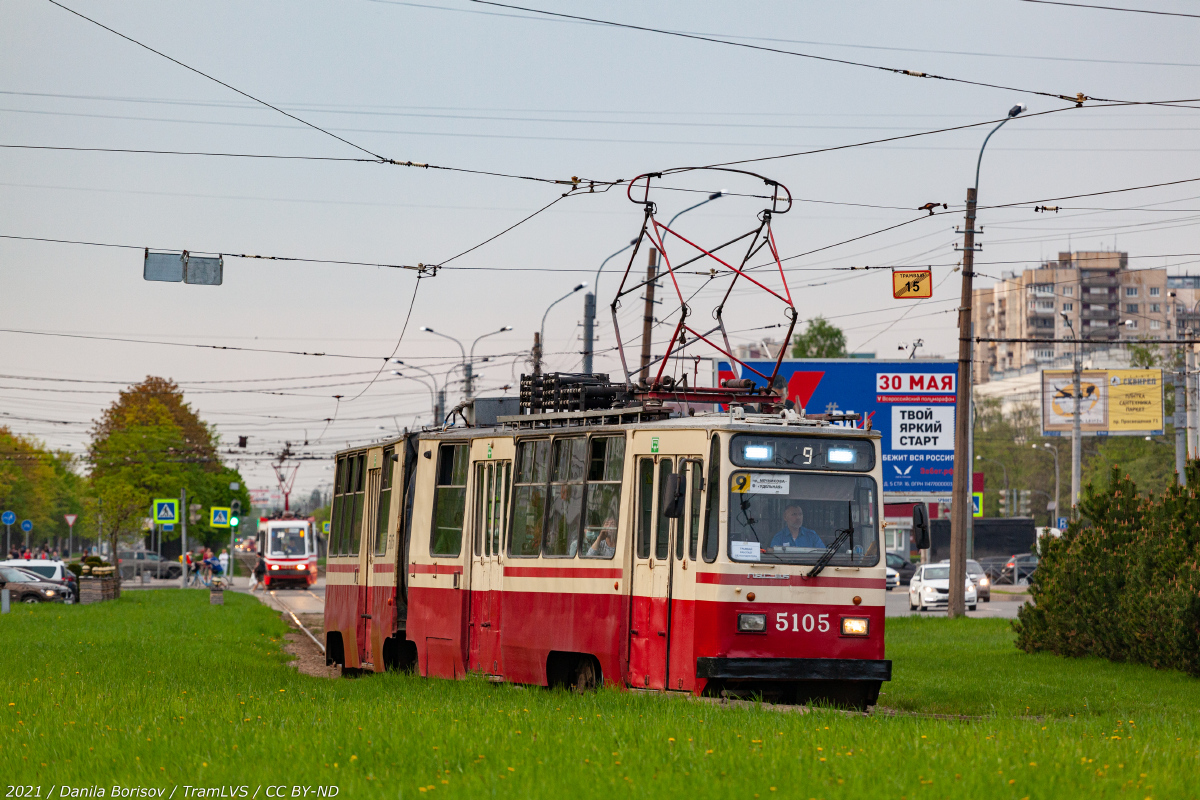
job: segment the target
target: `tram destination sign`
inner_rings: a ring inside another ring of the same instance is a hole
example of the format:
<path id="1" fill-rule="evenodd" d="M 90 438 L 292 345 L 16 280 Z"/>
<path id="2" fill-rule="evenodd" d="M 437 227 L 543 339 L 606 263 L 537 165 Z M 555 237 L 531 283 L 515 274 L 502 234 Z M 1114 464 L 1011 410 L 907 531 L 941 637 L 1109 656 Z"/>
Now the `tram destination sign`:
<path id="1" fill-rule="evenodd" d="M 784 359 L 776 382 L 786 387 L 787 406 L 811 413 L 859 413 L 865 419 L 857 423 L 839 423 L 847 427 L 864 427 L 866 420 L 882 435 L 883 492 L 891 494 L 948 494 L 952 487 L 957 363 L 949 360 L 921 360 L 881 361 L 869 359 L 812 360 Z M 764 381 L 750 371 L 726 361 L 716 361 L 716 380 L 748 377 L 760 385 Z M 749 367 L 770 375 L 774 363 L 765 361 L 747 361 Z"/>

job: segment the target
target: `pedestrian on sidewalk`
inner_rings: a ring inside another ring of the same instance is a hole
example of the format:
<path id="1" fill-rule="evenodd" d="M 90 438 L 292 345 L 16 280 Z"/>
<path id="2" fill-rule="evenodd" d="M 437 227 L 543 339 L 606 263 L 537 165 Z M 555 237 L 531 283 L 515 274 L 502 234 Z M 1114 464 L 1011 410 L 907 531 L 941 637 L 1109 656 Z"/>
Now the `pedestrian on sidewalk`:
<path id="1" fill-rule="evenodd" d="M 267 570 L 265 559 L 260 552 L 257 557 L 250 581 L 250 591 L 253 592 L 260 588 L 264 588 L 263 583 Z"/>

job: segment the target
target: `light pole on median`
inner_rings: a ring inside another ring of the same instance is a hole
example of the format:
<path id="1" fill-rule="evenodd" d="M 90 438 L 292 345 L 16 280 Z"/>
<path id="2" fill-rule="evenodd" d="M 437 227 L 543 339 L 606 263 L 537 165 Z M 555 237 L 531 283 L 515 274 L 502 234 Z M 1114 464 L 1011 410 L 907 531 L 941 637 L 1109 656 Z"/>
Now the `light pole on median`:
<path id="1" fill-rule="evenodd" d="M 451 373 L 463 365 L 455 365 L 449 369 L 439 385 L 438 378 L 428 370 L 420 366 L 407 363 L 400 359 L 393 359 L 393 362 L 409 369 L 415 369 L 426 375 L 431 383 L 427 384 L 417 377 L 397 371 L 392 371 L 395 376 L 420 382 L 430 390 L 433 407 L 434 426 L 442 424 L 445 411 L 445 400 L 446 388 L 449 384 L 449 377 Z"/>
<path id="2" fill-rule="evenodd" d="M 1003 125 L 1026 110 L 1024 103 L 1010 108 L 1009 115 L 989 132 L 980 149 L 974 185 L 967 192 L 963 250 L 961 300 L 959 310 L 959 348 L 956 402 L 956 416 L 951 515 L 951 535 L 948 616 L 955 617 L 965 616 L 965 599 L 967 535 L 971 520 L 972 461 L 970 454 L 973 340 L 972 317 L 976 208 L 982 157 L 988 141 Z"/>
<path id="3" fill-rule="evenodd" d="M 542 319 L 537 340 L 535 342 L 535 351 L 534 355 L 535 369 L 535 373 L 539 373 L 542 359 L 542 355 L 544 348 L 544 330 L 546 318 L 553 307 L 582 289 L 587 288 L 587 283 L 580 283 L 574 287 L 571 291 L 553 302 L 547 308 Z"/>
<path id="4" fill-rule="evenodd" d="M 627 245 L 604 259 L 597 271 L 594 283 L 595 292 L 585 293 L 584 319 L 584 344 L 582 373 L 589 374 L 593 373 L 595 335 L 594 329 L 596 314 L 596 302 L 600 275 L 608 261 L 627 250 L 638 242 L 636 238 Z"/>
<path id="5" fill-rule="evenodd" d="M 466 400 L 471 400 L 474 395 L 474 379 L 475 377 L 473 369 L 474 357 L 474 350 L 479 341 L 485 338 L 514 330 L 512 326 L 503 326 L 501 329 L 481 335 L 474 340 L 469 350 L 469 355 L 464 367 L 464 379 L 465 383 L 464 390 Z"/>
<path id="6" fill-rule="evenodd" d="M 1059 460 L 1059 456 L 1057 447 L 1048 443 L 1043 443 L 1041 449 L 1036 445 L 1032 446 L 1034 450 L 1044 449 L 1053 455 L 1055 468 L 1055 494 L 1054 498 L 1055 506 L 1055 518 L 1061 517 L 1060 475 Z M 1053 525 L 1050 527 L 1057 527 L 1057 525 Z"/>
<path id="7" fill-rule="evenodd" d="M 1081 477 L 1081 414 L 1082 396 L 1081 383 L 1082 361 L 1081 343 L 1079 335 L 1074 331 L 1072 323 L 1068 315 L 1062 311 L 1062 316 L 1074 341 L 1073 364 L 1072 368 L 1073 376 L 1072 447 L 1071 482 L 1071 495 L 1072 517 L 1074 517 L 1079 500 Z"/>

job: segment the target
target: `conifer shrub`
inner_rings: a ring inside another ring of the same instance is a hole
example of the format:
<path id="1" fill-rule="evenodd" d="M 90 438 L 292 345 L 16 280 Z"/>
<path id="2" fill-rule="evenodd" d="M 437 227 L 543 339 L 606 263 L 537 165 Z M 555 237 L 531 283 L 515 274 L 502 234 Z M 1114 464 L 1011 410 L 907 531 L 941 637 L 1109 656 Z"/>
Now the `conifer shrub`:
<path id="1" fill-rule="evenodd" d="M 1045 651 L 1064 656 L 1099 656 L 1110 660 L 1144 663 L 1160 669 L 1174 669 L 1200 677 L 1200 500 L 1196 488 L 1200 479 L 1200 462 L 1190 462 L 1187 468 L 1188 489 L 1173 485 L 1161 495 L 1140 494 L 1134 482 L 1114 467 L 1105 488 L 1087 484 L 1080 502 L 1081 521 L 1072 522 L 1061 538 L 1042 537 L 1040 544 L 1040 558 L 1030 589 L 1032 603 L 1022 607 L 1014 624 L 1017 646 L 1028 652 Z"/>

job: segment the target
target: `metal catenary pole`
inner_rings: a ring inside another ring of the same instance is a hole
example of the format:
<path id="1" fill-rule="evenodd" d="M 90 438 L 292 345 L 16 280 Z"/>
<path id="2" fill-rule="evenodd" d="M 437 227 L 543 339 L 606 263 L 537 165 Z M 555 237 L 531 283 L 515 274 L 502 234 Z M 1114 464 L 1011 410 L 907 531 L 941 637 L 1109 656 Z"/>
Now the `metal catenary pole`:
<path id="1" fill-rule="evenodd" d="M 1196 372 L 1196 356 L 1194 346 L 1188 346 L 1187 351 L 1186 385 L 1187 389 L 1187 428 L 1188 458 L 1195 460 L 1198 456 L 1197 449 L 1197 430 L 1198 418 L 1197 395 Z M 1187 334 L 1188 338 L 1194 338 L 1194 333 L 1193 329 L 1188 329 Z"/>
<path id="2" fill-rule="evenodd" d="M 1176 358 L 1175 389 L 1174 393 L 1175 399 L 1174 418 L 1173 422 L 1175 430 L 1175 467 L 1177 475 L 1177 481 L 1180 486 L 1186 486 L 1186 473 L 1185 469 L 1187 445 L 1185 383 L 1187 373 L 1185 355 L 1181 344 L 1177 348 Z"/>
<path id="3" fill-rule="evenodd" d="M 187 552 L 188 554 L 187 533 L 187 526 L 188 518 L 190 513 L 187 501 L 187 493 L 186 488 L 181 490 L 180 502 L 181 542 L 181 554 L 180 558 L 181 566 L 181 588 L 187 588 L 188 573 Z"/>
<path id="4" fill-rule="evenodd" d="M 1072 518 L 1076 516 L 1079 499 L 1081 479 L 1081 408 L 1082 402 L 1081 379 L 1082 366 L 1081 341 L 1076 332 L 1073 363 L 1073 394 L 1074 400 L 1072 430 L 1072 473 L 1071 478 L 1072 486 L 1071 490 Z"/>
<path id="5" fill-rule="evenodd" d="M 644 384 L 648 381 L 648 372 L 652 355 L 652 329 L 654 320 L 655 288 L 657 273 L 657 250 L 650 247 L 648 257 L 647 282 L 645 288 L 645 298 L 639 381 Z"/>

